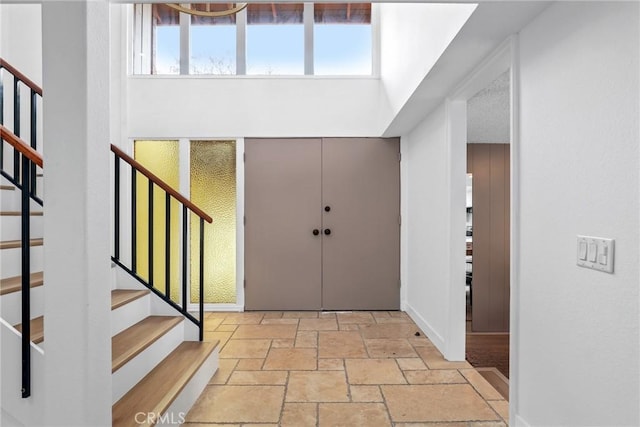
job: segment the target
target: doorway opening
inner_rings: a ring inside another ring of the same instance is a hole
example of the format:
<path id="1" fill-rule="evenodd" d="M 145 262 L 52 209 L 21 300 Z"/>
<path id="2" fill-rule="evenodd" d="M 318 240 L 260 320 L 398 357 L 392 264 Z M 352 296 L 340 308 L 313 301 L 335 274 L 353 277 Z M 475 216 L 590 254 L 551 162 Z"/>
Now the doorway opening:
<path id="1" fill-rule="evenodd" d="M 508 400 L 510 303 L 510 138 L 511 133 L 510 70 L 507 70 L 467 100 L 467 108 L 466 249 L 466 359 Z"/>

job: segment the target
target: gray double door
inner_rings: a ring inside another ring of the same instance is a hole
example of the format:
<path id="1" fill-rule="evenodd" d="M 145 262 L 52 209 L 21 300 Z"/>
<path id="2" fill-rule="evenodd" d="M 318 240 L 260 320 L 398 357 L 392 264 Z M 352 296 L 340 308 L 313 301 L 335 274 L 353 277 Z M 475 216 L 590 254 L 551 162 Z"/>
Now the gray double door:
<path id="1" fill-rule="evenodd" d="M 375 138 L 327 138 L 323 139 L 245 139 L 245 309 L 250 310 L 399 310 L 400 216 L 399 140 Z"/>

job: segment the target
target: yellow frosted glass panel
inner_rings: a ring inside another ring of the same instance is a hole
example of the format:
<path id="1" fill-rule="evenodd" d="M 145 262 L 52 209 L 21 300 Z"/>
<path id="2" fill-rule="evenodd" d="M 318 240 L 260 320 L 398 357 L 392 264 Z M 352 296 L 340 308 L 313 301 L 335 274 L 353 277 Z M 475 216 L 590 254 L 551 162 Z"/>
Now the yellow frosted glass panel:
<path id="1" fill-rule="evenodd" d="M 134 155 L 135 159 L 174 189 L 179 190 L 179 146 L 178 141 L 164 141 L 140 140 L 134 142 Z M 154 287 L 165 293 L 166 283 L 165 279 L 166 213 L 166 193 L 154 184 L 153 197 L 153 283 Z M 137 230 L 136 237 L 137 271 L 138 275 L 148 281 L 149 277 L 149 201 L 148 178 L 137 172 L 136 211 Z M 180 287 L 179 250 L 181 246 L 180 239 L 180 204 L 172 197 L 170 205 L 170 222 L 169 226 L 170 234 L 170 294 L 172 301 L 179 302 L 181 297 Z"/>
<path id="2" fill-rule="evenodd" d="M 236 158 L 235 141 L 191 141 L 190 156 L 191 167 L 190 172 L 190 193 L 192 202 L 209 214 L 213 219 L 213 225 L 205 222 L 204 251 L 204 303 L 236 303 Z M 191 214 L 191 302 L 199 302 L 198 286 L 199 278 L 199 218 Z"/>

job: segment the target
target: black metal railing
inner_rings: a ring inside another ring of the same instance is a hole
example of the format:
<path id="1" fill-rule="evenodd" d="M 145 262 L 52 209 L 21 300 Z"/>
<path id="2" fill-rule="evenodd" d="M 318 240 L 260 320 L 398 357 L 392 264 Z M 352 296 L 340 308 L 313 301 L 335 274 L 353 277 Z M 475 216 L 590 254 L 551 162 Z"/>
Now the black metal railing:
<path id="1" fill-rule="evenodd" d="M 25 88 L 29 94 L 29 145 L 32 149 L 37 150 L 37 143 L 38 99 L 42 97 L 42 89 L 31 80 L 6 61 L 0 58 L 0 101 L 0 125 L 5 125 L 5 119 L 7 115 L 4 109 L 5 83 L 5 72 L 8 74 L 12 91 L 12 111 L 13 120 L 11 132 L 18 138 L 22 138 L 21 128 L 22 124 L 21 97 Z M 32 161 L 29 167 L 30 180 L 18 179 L 21 175 L 20 169 L 21 163 L 20 154 L 14 147 L 12 169 L 5 168 L 5 143 L 0 148 L 0 164 L 2 168 L 1 175 L 21 190 L 23 182 L 27 183 L 30 197 L 42 206 L 44 201 L 37 194 L 37 167 Z"/>
<path id="2" fill-rule="evenodd" d="M 31 172 L 35 166 L 43 167 L 42 157 L 32 148 L 4 126 L 0 125 L 1 146 L 10 145 L 18 156 L 19 168 L 21 175 L 17 176 L 14 169 L 12 177 L 21 190 L 21 308 L 22 336 L 21 340 L 22 378 L 22 397 L 27 399 L 31 394 L 31 339 L 30 322 L 31 318 L 30 301 L 30 279 L 31 271 L 30 244 L 31 236 L 30 223 L 32 195 L 30 191 Z M 3 177 L 6 172 L 2 164 Z M 42 199 L 38 203 L 42 204 Z"/>
<path id="3" fill-rule="evenodd" d="M 199 327 L 199 340 L 203 341 L 204 309 L 204 231 L 205 221 L 212 224 L 212 218 L 138 162 L 112 144 L 110 149 L 114 154 L 114 244 L 112 261 L 192 322 Z M 188 221 L 193 214 L 197 219 L 199 240 L 198 271 L 199 314 L 197 318 L 188 311 L 188 246 L 189 236 Z M 164 283 L 157 283 L 154 274 L 154 229 L 155 225 L 154 192 L 155 187 L 164 192 L 165 216 L 163 223 L 165 240 L 164 251 Z M 182 206 L 182 219 L 180 254 L 179 258 L 181 273 L 181 295 L 171 296 L 171 250 L 172 246 L 171 231 L 171 209 L 172 201 Z M 130 220 L 130 264 L 128 265 L 121 255 L 121 244 L 120 240 L 122 228 L 121 217 L 122 197 L 121 166 L 122 160 L 130 166 Z M 148 256 L 146 268 L 148 272 L 145 278 L 139 273 L 138 246 L 139 228 L 138 219 L 139 211 L 138 200 L 142 190 L 138 188 L 138 175 L 146 177 L 148 201 L 146 216 L 148 227 L 148 238 L 145 242 Z M 179 301 L 174 301 L 173 296 Z"/>

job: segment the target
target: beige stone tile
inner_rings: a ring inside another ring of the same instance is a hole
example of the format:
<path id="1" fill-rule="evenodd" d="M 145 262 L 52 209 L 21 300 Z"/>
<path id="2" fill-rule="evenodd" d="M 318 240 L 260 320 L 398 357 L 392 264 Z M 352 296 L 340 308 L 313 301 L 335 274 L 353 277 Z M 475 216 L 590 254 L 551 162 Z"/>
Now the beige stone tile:
<path id="1" fill-rule="evenodd" d="M 230 423 L 278 423 L 285 390 L 284 386 L 228 386 L 208 386 L 186 416 L 186 421 L 193 422 Z M 260 405 L 255 404 L 260 401 Z"/>
<path id="2" fill-rule="evenodd" d="M 344 363 L 342 359 L 318 359 L 318 370 L 344 370 Z"/>
<path id="3" fill-rule="evenodd" d="M 298 325 L 299 319 L 295 318 L 264 318 L 261 323 L 263 325 Z"/>
<path id="4" fill-rule="evenodd" d="M 374 317 L 368 312 L 354 312 L 350 313 L 337 313 L 338 321 L 342 324 L 364 324 L 375 323 Z"/>
<path id="5" fill-rule="evenodd" d="M 407 313 L 406 313 L 402 311 L 389 311 L 390 317 L 403 318 L 410 318 Z"/>
<path id="6" fill-rule="evenodd" d="M 275 339 L 286 338 L 293 339 L 296 335 L 296 325 L 239 325 L 232 337 L 234 339 L 257 339 L 262 338 Z"/>
<path id="7" fill-rule="evenodd" d="M 236 370 L 232 374 L 227 382 L 228 385 L 285 385 L 287 378 L 287 372 L 281 371 L 240 371 Z"/>
<path id="8" fill-rule="evenodd" d="M 501 394 L 478 372 L 474 369 L 460 369 L 460 372 L 485 400 L 502 400 L 503 398 Z"/>
<path id="9" fill-rule="evenodd" d="M 369 313 L 376 319 L 376 320 L 382 318 L 389 318 L 391 317 L 389 312 L 387 311 L 373 311 Z"/>
<path id="10" fill-rule="evenodd" d="M 223 332 L 233 332 L 237 329 L 237 325 L 235 324 L 220 324 L 216 329 L 216 331 Z"/>
<path id="11" fill-rule="evenodd" d="M 300 319 L 299 328 L 300 331 L 304 331 L 308 330 L 315 331 L 338 330 L 338 325 L 335 318 L 327 318 L 329 319 L 322 318 L 317 319 Z"/>
<path id="12" fill-rule="evenodd" d="M 362 336 L 367 339 L 394 339 L 415 337 L 415 333 L 420 331 L 418 327 L 409 323 L 389 323 L 385 324 L 374 324 L 365 326 L 361 328 Z"/>
<path id="13" fill-rule="evenodd" d="M 220 348 L 222 348 L 230 338 L 233 332 L 226 332 L 208 331 L 204 331 L 204 341 L 211 342 L 215 341 L 219 341 Z"/>
<path id="14" fill-rule="evenodd" d="M 223 423 L 225 424 L 215 423 L 193 423 L 187 422 L 183 424 L 183 425 L 187 427 L 242 427 L 242 425 L 240 424 L 231 424 Z"/>
<path id="15" fill-rule="evenodd" d="M 279 427 L 279 424 L 275 424 L 269 423 L 267 424 L 262 423 L 258 424 L 242 424 L 242 427 Z"/>
<path id="16" fill-rule="evenodd" d="M 489 403 L 489 405 L 498 413 L 503 420 L 508 421 L 509 419 L 509 402 L 504 400 L 491 400 L 487 402 Z"/>
<path id="17" fill-rule="evenodd" d="M 206 312 L 205 315 L 205 319 L 223 319 L 231 312 Z"/>
<path id="18" fill-rule="evenodd" d="M 245 359 L 240 359 L 237 364 L 235 370 L 250 371 L 261 370 L 265 359 L 259 358 L 249 358 Z"/>
<path id="19" fill-rule="evenodd" d="M 394 359 L 345 359 L 345 366 L 350 384 L 375 385 L 380 384 L 406 384 L 406 381 Z"/>
<path id="20" fill-rule="evenodd" d="M 317 421 L 317 404 L 313 403 L 290 403 L 288 402 L 284 404 L 281 422 L 281 427 L 316 427 Z"/>
<path id="21" fill-rule="evenodd" d="M 465 422 L 443 423 L 438 422 L 434 423 L 428 422 L 430 423 L 396 423 L 394 427 L 469 427 L 469 424 Z"/>
<path id="22" fill-rule="evenodd" d="M 419 370 L 417 371 L 405 371 L 404 374 L 407 380 L 411 384 L 450 384 L 457 383 L 462 384 L 466 383 L 465 378 L 456 370 Z"/>
<path id="23" fill-rule="evenodd" d="M 253 340 L 247 339 L 238 340 L 230 339 L 220 353 L 220 358 L 265 358 L 271 343 L 271 340 L 261 339 L 257 339 Z"/>
<path id="24" fill-rule="evenodd" d="M 238 363 L 238 359 L 219 359 L 219 364 L 218 369 L 211 379 L 210 378 L 209 384 L 226 384 L 229 377 Z"/>
<path id="25" fill-rule="evenodd" d="M 498 421 L 486 421 L 482 422 L 470 422 L 466 424 L 466 427 L 506 427 L 509 425 L 504 422 Z"/>
<path id="26" fill-rule="evenodd" d="M 469 384 L 442 384 L 437 385 L 382 385 L 381 389 L 393 422 L 431 422 L 462 421 L 480 421 L 499 420 L 498 416 Z"/>
<path id="27" fill-rule="evenodd" d="M 272 342 L 271 347 L 274 348 L 292 348 L 294 345 L 295 340 L 291 339 L 273 339 Z"/>
<path id="28" fill-rule="evenodd" d="M 245 324 L 259 324 L 265 315 L 261 313 L 245 312 L 243 313 L 229 313 L 223 320 L 222 324 L 238 324 L 236 325 Z"/>
<path id="29" fill-rule="evenodd" d="M 207 316 L 205 316 L 204 327 L 204 331 L 213 331 L 222 323 L 223 319 L 224 318 L 211 318 Z"/>
<path id="30" fill-rule="evenodd" d="M 370 357 L 375 358 L 389 358 L 412 357 L 418 357 L 418 355 L 406 339 L 364 339 Z"/>
<path id="31" fill-rule="evenodd" d="M 359 332 L 351 331 L 321 331 L 319 334 L 319 358 L 347 358 L 368 357 L 363 341 Z"/>
<path id="32" fill-rule="evenodd" d="M 424 370 L 428 369 L 421 358 L 397 358 L 396 360 L 401 370 Z"/>
<path id="33" fill-rule="evenodd" d="M 397 323 L 407 323 L 414 324 L 412 320 L 410 318 L 404 317 L 391 317 L 387 318 L 376 318 L 376 322 L 380 324 Z"/>
<path id="34" fill-rule="evenodd" d="M 351 400 L 354 402 L 383 402 L 382 395 L 378 386 L 373 386 L 351 385 L 350 388 Z"/>
<path id="35" fill-rule="evenodd" d="M 279 371 L 284 370 L 295 370 L 299 371 L 306 370 L 317 370 L 317 349 L 297 348 L 271 348 L 266 359 L 263 369 L 266 370 L 275 370 Z"/>
<path id="36" fill-rule="evenodd" d="M 306 348 L 318 348 L 318 331 L 298 331 L 295 342 L 295 347 Z"/>
<path id="37" fill-rule="evenodd" d="M 332 319 L 337 320 L 337 314 L 334 312 L 320 312 L 319 317 L 321 319 Z"/>
<path id="38" fill-rule="evenodd" d="M 419 347 L 415 349 L 426 364 L 429 369 L 468 369 L 473 368 L 466 361 L 454 362 L 447 361 L 442 355 L 436 348 L 428 347 Z"/>
<path id="39" fill-rule="evenodd" d="M 410 344 L 414 347 L 416 348 L 421 347 L 430 347 L 435 348 L 435 347 L 428 338 L 427 338 L 423 336 L 417 337 L 413 336 L 415 337 L 407 338 L 407 339 Z"/>
<path id="40" fill-rule="evenodd" d="M 266 319 L 273 319 L 282 318 L 283 313 L 282 312 L 272 311 L 267 311 L 269 312 L 264 312 L 263 321 Z"/>
<path id="41" fill-rule="evenodd" d="M 283 313 L 283 318 L 295 318 L 299 319 L 306 318 L 318 318 L 319 315 L 318 312 L 310 311 L 288 311 Z"/>
<path id="42" fill-rule="evenodd" d="M 357 324 L 344 324 L 340 323 L 339 326 L 339 330 L 342 331 L 359 331 L 359 325 Z"/>
<path id="43" fill-rule="evenodd" d="M 292 371 L 290 373 L 286 399 L 287 402 L 345 402 L 349 401 L 348 392 L 348 387 L 346 381 L 345 373 L 341 371 Z"/>
<path id="44" fill-rule="evenodd" d="M 319 427 L 343 427 L 366 426 L 384 427 L 392 425 L 385 407 L 383 403 L 321 403 L 319 406 Z"/>

